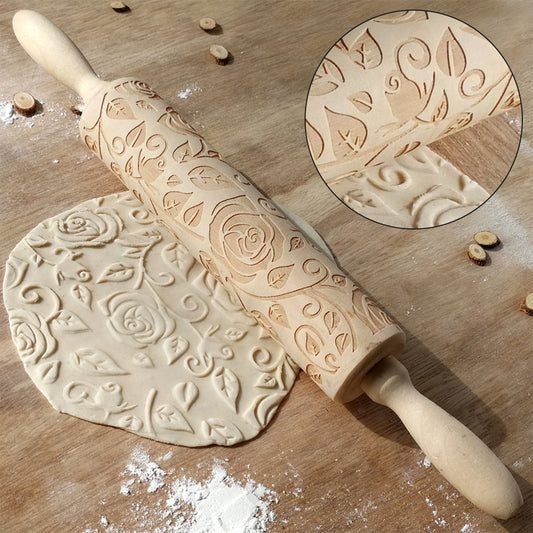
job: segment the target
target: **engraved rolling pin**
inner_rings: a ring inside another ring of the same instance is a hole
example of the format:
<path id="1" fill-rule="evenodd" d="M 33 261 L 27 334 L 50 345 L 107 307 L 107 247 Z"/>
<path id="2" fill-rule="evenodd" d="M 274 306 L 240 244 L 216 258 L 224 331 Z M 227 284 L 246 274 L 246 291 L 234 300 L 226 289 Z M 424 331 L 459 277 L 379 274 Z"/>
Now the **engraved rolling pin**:
<path id="1" fill-rule="evenodd" d="M 106 82 L 99 79 L 79 50 L 65 34 L 40 14 L 25 10 L 14 15 L 13 24 L 16 36 L 29 55 L 48 72 L 80 95 L 86 103 L 80 122 L 81 139 L 139 199 L 168 226 L 175 235 L 216 278 L 220 280 L 269 334 L 280 342 L 295 361 L 329 397 L 341 402 L 350 401 L 364 391 L 375 401 L 393 409 L 432 462 L 450 482 L 476 505 L 498 518 L 509 518 L 522 503 L 521 493 L 511 474 L 499 460 L 473 433 L 414 389 L 405 368 L 395 358 L 404 350 L 405 338 L 401 329 L 345 275 L 333 261 L 311 243 L 300 229 L 281 212 L 240 173 L 231 167 L 210 145 L 146 84 L 132 77 Z"/>

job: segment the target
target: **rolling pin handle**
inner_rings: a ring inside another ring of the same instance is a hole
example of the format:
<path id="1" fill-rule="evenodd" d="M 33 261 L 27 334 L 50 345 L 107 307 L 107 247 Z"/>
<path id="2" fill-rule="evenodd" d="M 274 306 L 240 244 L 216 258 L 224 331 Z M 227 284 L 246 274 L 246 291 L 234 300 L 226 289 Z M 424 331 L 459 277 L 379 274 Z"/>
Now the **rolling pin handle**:
<path id="1" fill-rule="evenodd" d="M 362 380 L 361 388 L 374 401 L 390 408 L 397 414 L 414 439 L 434 465 L 448 481 L 475 505 L 497 518 L 504 519 L 510 518 L 524 502 L 519 488 L 511 473 L 490 449 L 473 433 L 457 420 L 421 394 L 413 387 L 407 371 L 403 365 L 393 357 L 387 357 L 378 363 Z"/>
<path id="2" fill-rule="evenodd" d="M 19 42 L 34 61 L 55 78 L 81 96 L 85 103 L 108 83 L 99 79 L 82 53 L 66 34 L 41 14 L 30 10 L 22 10 L 17 12 L 13 18 L 13 29 Z"/>

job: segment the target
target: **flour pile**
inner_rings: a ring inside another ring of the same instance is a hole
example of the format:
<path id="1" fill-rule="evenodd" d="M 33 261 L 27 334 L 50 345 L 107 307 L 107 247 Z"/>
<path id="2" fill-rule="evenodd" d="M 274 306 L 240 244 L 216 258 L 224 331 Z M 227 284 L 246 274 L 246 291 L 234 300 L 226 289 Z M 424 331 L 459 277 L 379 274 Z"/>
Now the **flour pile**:
<path id="1" fill-rule="evenodd" d="M 229 475 L 221 462 L 215 462 L 211 467 L 211 472 L 207 479 L 201 482 L 185 476 L 180 477 L 172 470 L 165 470 L 141 448 L 135 448 L 123 474 L 125 479 L 120 488 L 120 494 L 127 498 L 132 514 L 130 518 L 135 524 L 135 532 L 170 533 L 265 533 L 277 515 L 269 509 L 271 504 L 278 501 L 277 493 L 250 479 L 242 484 Z M 98 529 L 86 528 L 85 533 L 105 532 L 110 533 L 127 533 L 132 532 L 131 525 L 117 524 L 108 516 L 101 516 Z M 159 462 L 167 461 L 172 456 L 171 452 L 158 459 Z M 149 495 L 149 501 L 142 502 L 142 494 Z M 153 500 L 159 494 L 159 500 Z"/>

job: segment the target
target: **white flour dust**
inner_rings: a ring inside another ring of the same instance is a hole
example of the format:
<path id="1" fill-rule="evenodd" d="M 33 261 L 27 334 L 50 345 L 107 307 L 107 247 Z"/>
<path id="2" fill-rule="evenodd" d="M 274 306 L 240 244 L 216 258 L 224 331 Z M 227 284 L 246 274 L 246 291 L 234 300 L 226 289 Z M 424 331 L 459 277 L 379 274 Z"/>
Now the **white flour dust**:
<path id="1" fill-rule="evenodd" d="M 182 99 L 186 99 L 190 97 L 193 93 L 201 92 L 202 90 L 198 85 L 196 82 L 189 87 L 185 88 L 178 92 L 178 97 Z"/>
<path id="2" fill-rule="evenodd" d="M 14 106 L 10 103 L 0 103 L 0 120 L 5 124 L 13 124 L 16 117 L 14 110 Z"/>
<path id="3" fill-rule="evenodd" d="M 275 514 L 270 509 L 271 504 L 278 501 L 276 493 L 251 479 L 241 483 L 228 474 L 221 461 L 213 463 L 209 477 L 203 481 L 198 481 L 189 477 L 177 474 L 173 469 L 165 470 L 141 448 L 135 448 L 123 474 L 125 479 L 120 488 L 118 498 L 124 498 L 124 505 L 130 509 L 129 523 L 114 523 L 110 515 L 100 515 L 99 527 L 86 528 L 83 533 L 127 533 L 131 532 L 176 533 L 266 533 L 269 524 L 275 520 Z M 160 462 L 167 461 L 172 457 L 172 451 L 156 460 Z M 133 521 L 135 529 L 130 529 Z"/>

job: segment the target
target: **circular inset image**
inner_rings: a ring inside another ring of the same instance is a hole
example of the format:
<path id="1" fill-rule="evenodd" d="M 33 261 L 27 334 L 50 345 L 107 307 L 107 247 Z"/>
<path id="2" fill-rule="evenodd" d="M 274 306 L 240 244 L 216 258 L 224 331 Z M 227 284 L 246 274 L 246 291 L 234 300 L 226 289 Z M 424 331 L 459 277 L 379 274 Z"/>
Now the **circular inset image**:
<path id="1" fill-rule="evenodd" d="M 425 228 L 439 226 L 463 217 L 487 200 L 504 180 L 512 165 L 520 142 L 522 119 L 519 93 L 513 76 L 505 60 L 491 42 L 466 23 L 443 14 L 426 11 L 398 11 L 379 16 L 352 29 L 331 47 L 318 67 L 309 89 L 306 107 L 306 132 L 309 149 L 317 170 L 334 194 L 357 213 L 377 222 L 401 228 Z"/>

